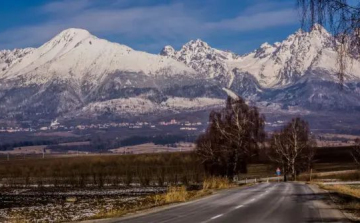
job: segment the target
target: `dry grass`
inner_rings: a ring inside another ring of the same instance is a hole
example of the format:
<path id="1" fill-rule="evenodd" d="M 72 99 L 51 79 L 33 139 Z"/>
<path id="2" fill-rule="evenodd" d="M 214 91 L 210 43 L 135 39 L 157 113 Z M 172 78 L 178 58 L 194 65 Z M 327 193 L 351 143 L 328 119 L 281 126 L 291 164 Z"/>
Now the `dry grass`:
<path id="1" fill-rule="evenodd" d="M 331 173 L 333 172 L 325 173 L 313 173 L 312 176 L 312 181 L 319 182 L 330 179 L 342 181 L 356 181 L 360 180 L 360 171 L 354 170 L 345 170 L 342 172 L 337 172 Z M 299 181 L 309 181 L 310 175 L 307 173 L 303 173 L 305 174 L 301 174 L 298 178 Z"/>
<path id="2" fill-rule="evenodd" d="M 334 202 L 338 205 L 343 212 L 347 213 L 350 218 L 355 222 L 359 222 L 360 220 L 360 188 L 359 186 L 351 185 L 324 185 L 320 184 L 321 188 L 329 191 L 330 193 L 331 191 L 330 196 Z"/>
<path id="3" fill-rule="evenodd" d="M 188 200 L 189 195 L 188 191 L 187 191 L 185 186 L 180 186 L 182 187 L 169 187 L 168 191 L 164 196 L 165 203 L 172 203 L 179 202 L 183 202 L 187 200 Z"/>
<path id="4" fill-rule="evenodd" d="M 212 177 L 204 180 L 202 190 L 188 191 L 186 186 L 169 186 L 167 193 L 149 196 L 141 202 L 136 203 L 130 206 L 124 206 L 114 210 L 107 211 L 105 210 L 97 214 L 93 219 L 105 218 L 114 217 L 118 217 L 123 216 L 127 214 L 151 208 L 165 205 L 170 204 L 184 202 L 200 198 L 205 196 L 210 195 L 216 190 L 225 189 L 231 188 L 237 186 L 233 184 L 227 179 L 223 178 Z"/>
<path id="5" fill-rule="evenodd" d="M 116 207 L 110 210 L 105 209 L 88 219 L 102 219 L 106 218 L 119 217 L 123 216 L 127 214 L 152 208 L 158 206 L 164 205 L 163 201 L 161 200 L 157 201 L 159 195 L 155 195 L 151 196 L 148 196 L 144 199 L 143 200 Z"/>
<path id="6" fill-rule="evenodd" d="M 9 221 L 6 222 L 13 223 L 24 223 L 29 221 L 26 221 L 26 220 L 16 216 L 16 217 L 13 218 Z"/>
<path id="7" fill-rule="evenodd" d="M 208 177 L 210 178 L 206 178 L 203 183 L 203 190 L 216 189 L 225 189 L 230 188 L 234 186 L 227 178 L 215 177 Z"/>
<path id="8" fill-rule="evenodd" d="M 358 198 L 360 198 L 360 187 L 356 186 L 346 185 L 322 185 L 321 187 L 326 190 L 333 191 L 342 194 L 344 194 Z"/>

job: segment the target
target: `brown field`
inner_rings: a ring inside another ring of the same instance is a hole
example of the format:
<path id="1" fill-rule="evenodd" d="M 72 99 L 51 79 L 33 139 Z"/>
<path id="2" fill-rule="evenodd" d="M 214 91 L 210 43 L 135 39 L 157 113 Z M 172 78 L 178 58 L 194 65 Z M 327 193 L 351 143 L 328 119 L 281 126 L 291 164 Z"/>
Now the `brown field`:
<path id="1" fill-rule="evenodd" d="M 63 143 L 57 144 L 60 146 L 77 146 L 86 145 L 90 145 L 90 141 L 84 141 L 82 142 L 75 142 Z"/>
<path id="2" fill-rule="evenodd" d="M 175 144 L 177 145 L 173 147 L 171 146 L 160 145 L 156 145 L 153 143 L 148 143 L 144 144 L 140 144 L 140 145 L 121 147 L 116 149 L 109 150 L 114 153 L 129 154 L 134 154 L 153 153 L 174 152 L 181 152 L 192 151 L 195 147 L 196 146 L 192 143 L 181 143 Z"/>
<path id="3" fill-rule="evenodd" d="M 45 145 L 36 145 L 38 146 L 33 146 L 17 147 L 12 150 L 6 151 L 0 151 L 0 154 L 42 154 L 44 150 L 47 146 Z M 51 153 L 51 151 L 49 150 L 45 150 L 45 153 Z"/>
<path id="4" fill-rule="evenodd" d="M 355 138 L 356 139 L 360 137 L 355 135 L 339 134 L 332 134 L 328 133 L 326 134 L 321 134 L 317 135 L 317 140 L 316 140 L 318 148 L 319 147 L 343 147 L 350 146 L 354 145 Z"/>
<path id="5" fill-rule="evenodd" d="M 41 132 L 35 133 L 32 135 L 37 136 L 46 137 L 46 136 L 50 137 L 48 136 L 64 137 L 80 137 L 80 136 L 75 134 L 71 132 L 66 132 L 60 131 L 58 132 Z"/>

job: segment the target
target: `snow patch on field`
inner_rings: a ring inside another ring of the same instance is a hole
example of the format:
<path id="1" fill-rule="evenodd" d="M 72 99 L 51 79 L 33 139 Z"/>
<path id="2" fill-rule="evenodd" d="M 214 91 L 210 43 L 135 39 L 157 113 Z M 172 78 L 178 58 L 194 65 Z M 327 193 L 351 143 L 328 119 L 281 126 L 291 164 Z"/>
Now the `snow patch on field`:
<path id="1" fill-rule="evenodd" d="M 138 206 L 147 199 L 147 195 L 166 192 L 166 188 L 158 187 L 150 187 L 148 188 L 109 189 L 94 189 L 74 190 L 61 188 L 57 188 L 60 192 L 48 191 L 34 191 L 30 189 L 11 189 L 7 191 L 1 191 L 3 203 L 0 204 L 0 218 L 1 222 L 22 222 L 26 220 L 26 222 L 61 222 L 78 221 L 88 219 L 102 213 L 108 213 L 114 211 L 119 211 Z"/>

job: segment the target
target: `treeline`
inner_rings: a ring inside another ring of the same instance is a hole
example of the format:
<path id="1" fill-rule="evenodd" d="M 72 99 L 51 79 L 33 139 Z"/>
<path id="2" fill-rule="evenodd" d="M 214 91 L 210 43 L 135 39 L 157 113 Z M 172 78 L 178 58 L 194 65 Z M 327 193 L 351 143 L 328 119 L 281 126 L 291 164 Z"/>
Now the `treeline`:
<path id="1" fill-rule="evenodd" d="M 117 156 L 113 155 L 61 158 L 35 159 L 18 162 L 4 162 L 0 167 L 0 183 L 6 185 L 14 187 L 19 186 L 30 186 L 30 185 L 62 187 L 84 187 L 125 186 L 132 186 L 136 185 L 147 186 L 159 186 L 181 184 L 196 184 L 202 182 L 205 174 L 203 167 L 194 153 L 168 153 L 164 154 L 153 154 Z"/>
<path id="2" fill-rule="evenodd" d="M 23 141 L 11 143 L 0 144 L 0 151 L 3 151 L 10 150 L 17 147 L 35 146 L 40 145 L 52 145 L 57 144 L 57 141 L 51 140 L 31 140 L 27 141 Z"/>
<path id="3" fill-rule="evenodd" d="M 57 151 L 76 150 L 80 151 L 99 152 L 108 152 L 108 150 L 113 149 L 124 146 L 132 146 L 147 143 L 153 143 L 157 145 L 171 145 L 175 146 L 176 143 L 187 141 L 188 142 L 194 142 L 197 136 L 192 135 L 188 136 L 182 135 L 159 135 L 155 136 L 134 136 L 119 140 L 115 139 L 104 139 L 100 137 L 93 137 L 89 139 L 85 139 L 81 140 L 89 141 L 89 145 L 69 145 L 65 146 L 57 144 L 69 141 L 62 139 L 58 140 L 54 139 L 48 140 L 43 139 L 35 140 L 27 140 L 9 143 L 0 144 L 0 151 L 10 150 L 17 147 L 21 147 L 41 145 L 47 145 L 47 149 L 51 149 Z M 73 139 L 68 142 L 74 142 L 74 139 Z"/>
<path id="4" fill-rule="evenodd" d="M 120 141 L 117 146 L 131 146 L 146 143 L 153 143 L 157 145 L 172 145 L 177 143 L 186 141 L 189 142 L 193 142 L 196 140 L 197 136 L 191 135 L 192 136 L 178 135 L 160 135 L 156 136 L 133 136 Z"/>

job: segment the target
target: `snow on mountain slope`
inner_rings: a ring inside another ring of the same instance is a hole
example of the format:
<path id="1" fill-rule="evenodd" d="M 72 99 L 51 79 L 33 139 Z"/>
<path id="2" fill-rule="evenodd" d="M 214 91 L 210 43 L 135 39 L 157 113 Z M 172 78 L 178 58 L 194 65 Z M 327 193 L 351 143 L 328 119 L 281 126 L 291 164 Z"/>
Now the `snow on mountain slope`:
<path id="1" fill-rule="evenodd" d="M 182 47 L 180 51 L 175 51 L 173 47 L 169 46 L 165 46 L 160 54 L 168 58 L 173 58 L 187 65 L 202 74 L 206 77 L 211 78 L 216 78 L 222 81 L 224 81 L 227 86 L 231 82 L 232 76 L 231 71 L 227 65 L 227 61 L 230 61 L 238 57 L 236 54 L 211 48 L 208 44 L 198 38 L 197 40 L 193 40 L 187 43 Z"/>
<path id="2" fill-rule="evenodd" d="M 26 82 L 21 84 L 43 84 L 54 78 L 65 79 L 73 79 L 79 81 L 90 81 L 96 84 L 108 74 L 117 71 L 141 72 L 150 75 L 163 74 L 166 69 L 166 75 L 186 73 L 194 73 L 194 71 L 183 64 L 171 59 L 143 52 L 136 51 L 126 46 L 100 39 L 90 34 L 88 31 L 80 29 L 69 29 L 62 32 L 51 40 L 22 58 L 22 61 L 16 64 L 2 74 L 3 78 L 10 80 L 22 77 Z"/>
<path id="3" fill-rule="evenodd" d="M 159 104 L 151 100 L 137 97 L 133 97 L 131 98 L 125 98 L 109 100 L 102 102 L 97 102 L 91 103 L 79 110 L 69 115 L 68 117 L 92 117 L 107 114 L 127 116 L 134 116 L 150 114 L 166 112 L 186 112 L 195 110 L 203 110 L 209 108 L 216 107 L 224 105 L 225 100 L 221 99 L 207 98 L 192 98 L 194 99 L 175 97 L 171 97 Z"/>
<path id="4" fill-rule="evenodd" d="M 21 62 L 22 58 L 33 51 L 35 49 L 31 48 L 27 48 L 23 49 L 5 50 L 1 50 L 0 53 L 0 77 L 1 79 L 1 75 L 4 73 L 15 64 Z"/>
<path id="5" fill-rule="evenodd" d="M 336 52 L 334 38 L 322 27 L 318 25 L 313 27 L 312 32 L 304 32 L 300 30 L 294 34 L 290 35 L 287 39 L 280 43 L 275 43 L 274 45 L 264 44 L 257 50 L 249 54 L 242 57 L 237 61 L 231 64 L 240 70 L 254 75 L 261 85 L 268 88 L 279 87 L 286 86 L 293 83 L 306 73 L 305 72 L 316 67 L 321 67 L 336 73 Z M 326 63 L 322 63 L 321 61 L 327 61 Z"/>
<path id="6" fill-rule="evenodd" d="M 202 97 L 196 98 L 192 98 L 194 99 L 188 98 L 172 97 L 161 103 L 161 106 L 166 107 L 172 109 L 184 110 L 202 109 L 210 107 L 225 105 L 225 101 L 223 99 L 209 98 Z"/>
<path id="7" fill-rule="evenodd" d="M 328 70 L 333 80 L 337 80 L 337 59 L 336 44 L 338 44 L 332 36 L 321 25 L 315 25 L 310 32 L 305 32 L 300 30 L 290 36 L 282 42 L 278 42 L 272 45 L 266 43 L 262 44 L 260 48 L 246 55 L 240 56 L 233 53 L 219 50 L 212 48 L 206 43 L 200 40 L 191 41 L 183 46 L 180 51 L 174 50 L 171 46 L 167 46 L 161 51 L 161 55 L 173 58 L 191 67 L 197 71 L 208 74 L 210 78 L 214 78 L 223 76 L 227 87 L 231 88 L 234 80 L 237 74 L 247 73 L 255 77 L 260 86 L 264 88 L 276 88 L 288 86 L 294 83 L 307 72 L 312 70 L 321 69 Z M 359 60 L 350 59 L 347 74 L 347 79 L 352 80 L 360 78 L 360 65 Z"/>
<path id="8" fill-rule="evenodd" d="M 95 116 L 107 114 L 122 115 L 142 115 L 155 112 L 159 110 L 159 106 L 151 101 L 147 99 L 137 98 L 121 98 L 119 99 L 115 99 L 102 102 L 97 102 L 91 103 L 84 107 L 79 111 L 74 113 L 77 116 L 85 117 L 88 116 Z"/>

